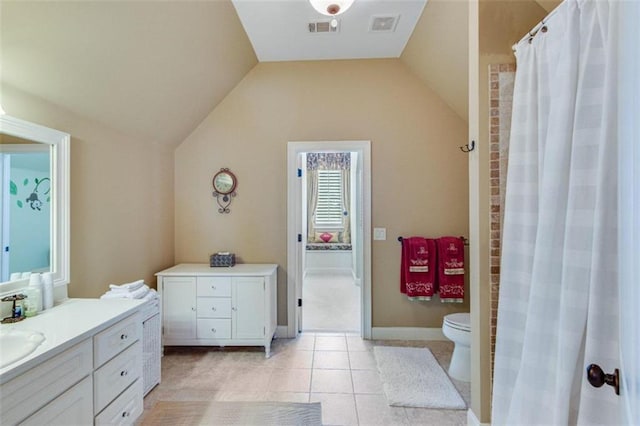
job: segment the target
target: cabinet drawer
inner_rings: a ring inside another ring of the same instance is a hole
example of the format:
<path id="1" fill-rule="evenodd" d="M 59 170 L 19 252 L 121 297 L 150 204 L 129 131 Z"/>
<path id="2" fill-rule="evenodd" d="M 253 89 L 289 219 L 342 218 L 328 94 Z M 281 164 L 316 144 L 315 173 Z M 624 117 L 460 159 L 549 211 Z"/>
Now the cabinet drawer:
<path id="1" fill-rule="evenodd" d="M 97 368 L 129 346 L 140 338 L 142 334 L 142 322 L 139 314 L 135 314 L 115 324 L 94 336 L 94 368 Z"/>
<path id="2" fill-rule="evenodd" d="M 122 425 L 133 424 L 138 417 L 143 413 L 143 390 L 142 379 L 138 379 L 126 390 L 100 413 L 95 419 L 95 425 Z"/>
<path id="3" fill-rule="evenodd" d="M 197 297 L 231 297 L 231 277 L 197 277 Z"/>
<path id="4" fill-rule="evenodd" d="M 231 298 L 219 298 L 201 297 L 197 299 L 197 318 L 231 318 Z"/>
<path id="5" fill-rule="evenodd" d="M 21 425 L 26 426 L 57 425 L 89 425 L 93 423 L 93 416 L 91 392 L 92 388 L 91 376 L 89 376 L 61 395 L 21 423 Z"/>
<path id="6" fill-rule="evenodd" d="M 197 319 L 197 338 L 202 339 L 227 339 L 231 337 L 231 319 Z"/>
<path id="7" fill-rule="evenodd" d="M 96 414 L 98 413 L 132 383 L 141 376 L 142 366 L 142 346 L 140 342 L 137 342 L 130 347 L 94 372 L 94 410 Z"/>
<path id="8" fill-rule="evenodd" d="M 92 370 L 92 339 L 87 339 L 48 360 L 10 381 L 0 386 L 0 393 L 2 401 L 0 413 L 0 425 L 9 425 L 17 423 L 47 404 L 54 398 L 78 382 L 84 377 L 90 375 Z"/>

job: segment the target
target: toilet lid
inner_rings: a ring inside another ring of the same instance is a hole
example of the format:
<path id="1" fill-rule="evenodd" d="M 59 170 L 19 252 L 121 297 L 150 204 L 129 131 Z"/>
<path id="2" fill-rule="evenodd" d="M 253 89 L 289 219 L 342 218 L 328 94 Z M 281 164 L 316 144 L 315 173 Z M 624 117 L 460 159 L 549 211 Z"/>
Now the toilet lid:
<path id="1" fill-rule="evenodd" d="M 444 322 L 453 327 L 463 330 L 470 330 L 470 313 L 455 313 L 453 314 L 449 314 L 444 317 Z"/>

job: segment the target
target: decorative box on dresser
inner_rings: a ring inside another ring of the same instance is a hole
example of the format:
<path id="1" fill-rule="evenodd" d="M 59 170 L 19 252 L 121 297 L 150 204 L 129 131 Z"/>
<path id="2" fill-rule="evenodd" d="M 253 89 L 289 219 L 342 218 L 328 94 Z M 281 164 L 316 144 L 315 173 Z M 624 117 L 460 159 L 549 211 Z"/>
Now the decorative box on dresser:
<path id="1" fill-rule="evenodd" d="M 237 264 L 232 267 L 213 268 L 206 264 L 180 264 L 156 274 L 158 278 L 158 290 L 162 300 L 162 342 L 163 346 L 264 346 L 266 358 L 270 356 L 270 346 L 277 327 L 277 264 Z"/>

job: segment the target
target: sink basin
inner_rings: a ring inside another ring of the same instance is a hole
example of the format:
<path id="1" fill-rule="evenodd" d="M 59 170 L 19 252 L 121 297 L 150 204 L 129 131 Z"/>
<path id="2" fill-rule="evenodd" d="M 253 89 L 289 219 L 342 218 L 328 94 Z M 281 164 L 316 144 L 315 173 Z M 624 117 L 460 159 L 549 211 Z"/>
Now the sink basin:
<path id="1" fill-rule="evenodd" d="M 0 368 L 3 368 L 31 354 L 41 343 L 45 341 L 45 336 L 39 332 L 30 330 L 12 329 L 4 329 L 0 328 Z"/>

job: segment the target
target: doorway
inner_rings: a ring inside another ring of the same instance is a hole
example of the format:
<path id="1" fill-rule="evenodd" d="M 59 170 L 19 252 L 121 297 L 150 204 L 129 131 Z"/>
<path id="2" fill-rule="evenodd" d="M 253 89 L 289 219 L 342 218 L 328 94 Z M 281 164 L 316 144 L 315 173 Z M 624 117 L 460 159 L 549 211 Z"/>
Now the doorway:
<path id="1" fill-rule="evenodd" d="M 289 337 L 294 337 L 303 330 L 342 331 L 355 331 L 365 338 L 371 338 L 371 293 L 370 176 L 370 141 L 338 141 L 333 142 L 289 142 L 288 147 L 288 319 L 287 333 Z M 353 165 L 348 172 L 342 171 L 343 180 L 336 178 L 341 173 L 336 171 L 323 173 L 307 172 L 307 161 L 317 161 L 317 155 L 353 159 Z M 320 199 L 321 207 L 309 205 L 310 200 L 319 201 L 309 193 L 323 183 L 337 186 L 347 184 L 348 201 L 336 199 L 337 212 L 332 213 L 330 201 Z M 341 223 L 340 214 L 350 219 Z"/>

